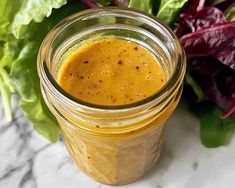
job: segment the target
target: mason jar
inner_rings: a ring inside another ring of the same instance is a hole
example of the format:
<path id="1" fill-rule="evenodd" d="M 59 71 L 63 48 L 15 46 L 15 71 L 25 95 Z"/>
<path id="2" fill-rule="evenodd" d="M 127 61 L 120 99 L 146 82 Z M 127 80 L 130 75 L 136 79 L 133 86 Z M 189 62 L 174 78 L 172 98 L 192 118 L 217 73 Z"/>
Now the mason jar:
<path id="1" fill-rule="evenodd" d="M 130 183 L 138 179 L 151 169 L 158 160 L 164 141 L 166 127 L 165 123 L 176 107 L 179 101 L 182 91 L 182 87 L 186 66 L 185 55 L 181 46 L 176 36 L 169 28 L 154 17 L 132 9 L 109 8 L 89 9 L 75 14 L 63 20 L 53 29 L 49 32 L 41 46 L 38 56 L 38 72 L 41 83 L 41 90 L 45 101 L 47 105 L 57 119 L 68 151 L 75 164 L 88 176 L 97 181 L 105 184 L 118 185 Z M 154 55 L 164 71 L 168 82 L 157 92 L 153 95 L 143 100 L 128 104 L 116 106 L 109 106 L 93 104 L 75 98 L 61 88 L 57 82 L 58 73 L 63 62 L 64 54 L 76 48 L 81 43 L 97 35 L 107 37 L 111 36 L 121 39 L 135 42 L 147 49 Z"/>

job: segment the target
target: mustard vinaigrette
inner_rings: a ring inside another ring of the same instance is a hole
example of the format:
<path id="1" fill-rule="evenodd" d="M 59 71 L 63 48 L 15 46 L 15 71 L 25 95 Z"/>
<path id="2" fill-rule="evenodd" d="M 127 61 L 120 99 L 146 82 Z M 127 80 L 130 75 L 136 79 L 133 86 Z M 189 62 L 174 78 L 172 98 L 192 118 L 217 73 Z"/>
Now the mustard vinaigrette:
<path id="1" fill-rule="evenodd" d="M 146 49 L 134 42 L 115 38 L 105 38 L 84 44 L 77 49 L 67 55 L 60 70 L 58 78 L 58 82 L 63 89 L 76 98 L 90 103 L 104 105 L 122 105 L 142 100 L 154 94 L 163 86 L 166 81 L 166 77 L 162 67 L 157 62 L 156 58 Z"/>

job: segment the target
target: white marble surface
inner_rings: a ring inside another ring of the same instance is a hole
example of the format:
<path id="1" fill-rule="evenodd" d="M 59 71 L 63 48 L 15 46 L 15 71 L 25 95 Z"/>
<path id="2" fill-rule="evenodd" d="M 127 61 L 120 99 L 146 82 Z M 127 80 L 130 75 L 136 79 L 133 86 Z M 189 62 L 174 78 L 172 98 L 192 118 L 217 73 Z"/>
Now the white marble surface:
<path id="1" fill-rule="evenodd" d="M 117 188 L 235 188 L 235 137 L 232 141 L 229 146 L 215 149 L 208 149 L 201 145 L 198 134 L 199 128 L 197 119 L 194 117 L 181 105 L 168 122 L 168 132 L 165 147 L 159 162 L 157 166 L 152 169 L 145 177 L 134 183 L 124 186 L 120 186 Z M 15 107 L 14 120 L 12 123 L 6 123 L 3 117 L 3 110 L 0 106 L 0 188 L 49 188 L 53 187 L 60 188 L 111 188 L 112 186 L 103 185 L 92 180 L 87 177 L 78 169 L 74 167 L 65 148 L 62 140 L 55 144 L 51 144 L 32 130 L 31 126 L 23 116 L 21 112 Z"/>

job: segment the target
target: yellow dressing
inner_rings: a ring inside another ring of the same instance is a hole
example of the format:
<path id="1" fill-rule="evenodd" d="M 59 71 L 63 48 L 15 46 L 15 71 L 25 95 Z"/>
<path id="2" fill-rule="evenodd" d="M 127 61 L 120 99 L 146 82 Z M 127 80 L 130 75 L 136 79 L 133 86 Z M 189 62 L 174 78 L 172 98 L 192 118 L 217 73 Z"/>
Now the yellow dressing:
<path id="1" fill-rule="evenodd" d="M 134 42 L 115 38 L 104 38 L 99 40 L 93 41 L 82 45 L 74 51 L 69 53 L 65 59 L 63 64 L 60 69 L 58 76 L 58 83 L 63 89 L 76 98 L 90 103 L 104 105 L 120 105 L 127 104 L 142 100 L 154 94 L 162 88 L 166 81 L 166 76 L 162 67 L 158 63 L 155 57 L 146 49 Z"/>

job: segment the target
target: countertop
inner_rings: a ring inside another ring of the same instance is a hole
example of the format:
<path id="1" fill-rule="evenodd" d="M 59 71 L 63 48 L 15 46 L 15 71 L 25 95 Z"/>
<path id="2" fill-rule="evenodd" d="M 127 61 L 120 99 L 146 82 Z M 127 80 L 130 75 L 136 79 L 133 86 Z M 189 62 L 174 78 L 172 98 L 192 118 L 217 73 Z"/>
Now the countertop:
<path id="1" fill-rule="evenodd" d="M 118 186 L 118 188 L 235 188 L 235 135 L 229 146 L 212 149 L 205 148 L 200 142 L 199 137 L 199 122 L 194 116 L 187 111 L 185 107 L 181 104 L 177 109 L 168 122 L 167 136 L 165 146 L 159 161 L 157 165 L 145 176 L 136 182 L 125 186 Z M 7 123 L 4 118 L 3 108 L 0 101 L 0 188 L 50 188 L 54 187 L 59 188 L 111 188 L 115 186 L 109 186 L 98 183 L 85 176 L 81 171 L 74 166 L 69 157 L 62 140 L 54 144 L 49 143 L 48 141 L 36 133 L 17 107 L 13 105 L 14 115 L 14 119 L 12 123 Z"/>

